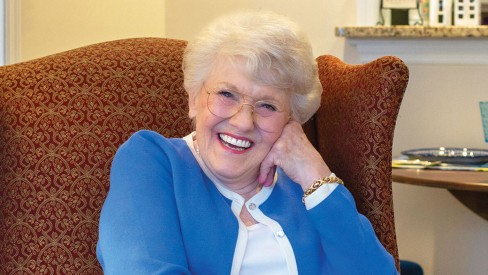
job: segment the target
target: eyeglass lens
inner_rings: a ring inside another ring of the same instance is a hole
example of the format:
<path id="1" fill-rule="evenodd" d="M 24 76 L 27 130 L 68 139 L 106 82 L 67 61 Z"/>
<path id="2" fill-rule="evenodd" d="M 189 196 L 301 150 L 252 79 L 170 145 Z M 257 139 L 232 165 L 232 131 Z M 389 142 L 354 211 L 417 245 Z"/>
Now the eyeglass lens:
<path id="1" fill-rule="evenodd" d="M 252 104 L 244 102 L 244 96 L 236 92 L 226 91 L 218 91 L 216 92 L 207 92 L 208 96 L 207 105 L 211 113 L 222 118 L 228 118 L 233 116 L 239 112 L 245 105 L 249 105 L 253 109 L 252 111 L 255 123 L 262 130 L 270 132 L 279 132 L 283 126 L 286 115 L 278 104 L 272 102 L 262 101 L 257 101 Z"/>

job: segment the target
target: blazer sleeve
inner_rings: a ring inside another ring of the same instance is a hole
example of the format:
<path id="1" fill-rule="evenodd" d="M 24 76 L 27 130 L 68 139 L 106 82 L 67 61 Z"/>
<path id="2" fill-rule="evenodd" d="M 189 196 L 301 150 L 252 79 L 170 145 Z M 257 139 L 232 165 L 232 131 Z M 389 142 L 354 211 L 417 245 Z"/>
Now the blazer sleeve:
<path id="1" fill-rule="evenodd" d="M 343 185 L 339 185 L 324 201 L 307 211 L 310 219 L 319 233 L 325 257 L 327 262 L 324 263 L 328 270 L 327 274 L 398 274 L 393 257 L 387 251 L 382 245 L 377 238 L 370 222 L 367 218 L 358 212 L 353 198 L 351 194 Z"/>
<path id="2" fill-rule="evenodd" d="M 118 150 L 112 164 L 110 180 L 110 190 L 102 208 L 99 227 L 99 239 L 97 245 L 97 257 L 103 269 L 105 274 L 189 274 L 176 208 L 172 182 L 171 164 L 164 148 L 164 141 L 159 141 L 146 134 L 140 132 L 135 134 L 124 144 Z"/>

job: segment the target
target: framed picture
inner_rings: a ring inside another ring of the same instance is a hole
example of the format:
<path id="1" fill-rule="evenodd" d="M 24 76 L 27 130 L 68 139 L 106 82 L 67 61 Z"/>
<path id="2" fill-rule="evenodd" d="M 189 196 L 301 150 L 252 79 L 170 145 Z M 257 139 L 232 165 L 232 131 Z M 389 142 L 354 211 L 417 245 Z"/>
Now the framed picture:
<path id="1" fill-rule="evenodd" d="M 417 7 L 417 0 L 382 0 L 382 7 L 386 9 L 416 9 Z"/>

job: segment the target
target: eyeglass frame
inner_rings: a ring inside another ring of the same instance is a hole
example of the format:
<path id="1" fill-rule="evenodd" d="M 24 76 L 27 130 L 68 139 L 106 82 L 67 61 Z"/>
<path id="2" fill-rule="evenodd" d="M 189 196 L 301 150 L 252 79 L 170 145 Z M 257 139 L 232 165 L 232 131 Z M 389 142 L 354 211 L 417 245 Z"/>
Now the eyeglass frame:
<path id="1" fill-rule="evenodd" d="M 276 105 L 265 100 L 255 100 L 252 96 L 245 95 L 239 92 L 225 89 L 220 89 L 212 92 L 206 89 L 207 97 L 207 109 L 214 115 L 221 118 L 226 119 L 230 118 L 236 115 L 242 110 L 244 105 L 248 105 L 248 106 L 252 107 L 253 120 L 256 126 L 265 131 L 270 132 L 274 131 L 269 131 L 264 129 L 259 125 L 257 117 L 266 118 L 273 115 L 268 116 L 264 116 L 256 112 L 255 113 L 256 108 L 256 104 L 262 102 L 272 105 L 276 109 L 274 112 L 282 113 L 286 110 L 282 110 L 280 106 L 276 106 Z M 226 92 L 224 91 L 234 94 L 238 95 L 241 100 L 238 107 L 235 112 L 228 116 L 217 115 L 217 112 L 211 110 L 209 102 L 211 102 L 210 97 L 212 95 L 217 95 L 221 92 Z M 247 97 L 253 99 L 253 103 L 252 104 L 243 99 Z M 291 118 L 290 114 L 286 119 L 288 122 Z"/>

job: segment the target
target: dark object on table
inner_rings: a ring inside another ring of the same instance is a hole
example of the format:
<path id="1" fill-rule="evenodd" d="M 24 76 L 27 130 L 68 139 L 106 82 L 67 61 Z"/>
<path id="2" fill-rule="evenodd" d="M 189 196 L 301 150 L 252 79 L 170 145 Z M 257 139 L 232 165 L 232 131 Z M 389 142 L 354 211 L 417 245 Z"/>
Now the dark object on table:
<path id="1" fill-rule="evenodd" d="M 488 150 L 479 149 L 461 148 L 449 148 L 442 147 L 438 148 L 427 148 L 415 149 L 404 151 L 401 153 L 407 156 L 411 159 L 417 159 L 425 161 L 440 161 L 445 163 L 464 164 L 482 164 L 488 162 Z"/>

